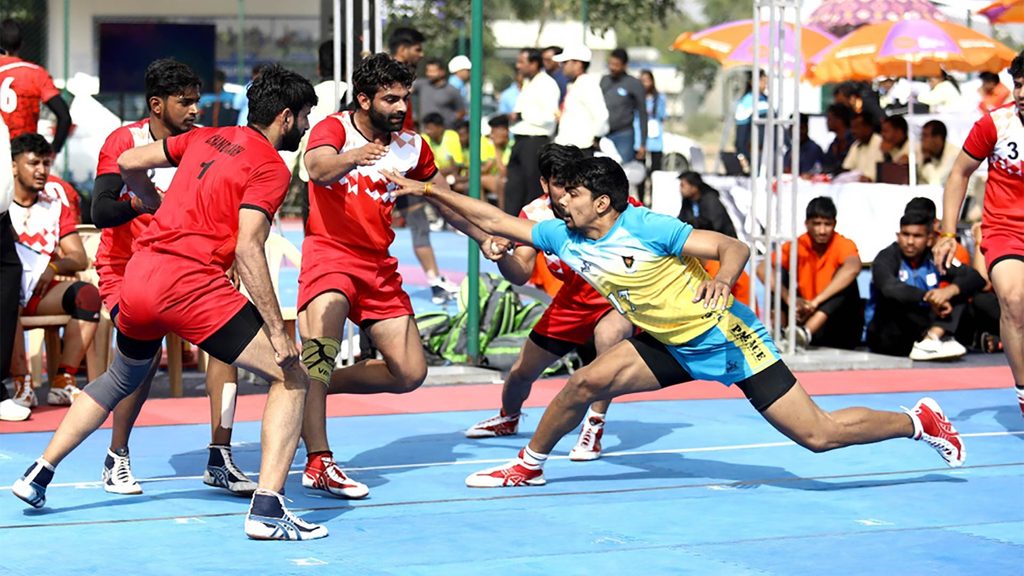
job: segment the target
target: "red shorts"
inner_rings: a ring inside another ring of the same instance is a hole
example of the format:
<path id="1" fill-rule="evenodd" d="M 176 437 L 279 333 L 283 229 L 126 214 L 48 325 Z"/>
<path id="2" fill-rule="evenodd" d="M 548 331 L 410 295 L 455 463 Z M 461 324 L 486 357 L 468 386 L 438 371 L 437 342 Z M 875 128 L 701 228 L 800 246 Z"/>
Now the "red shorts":
<path id="1" fill-rule="evenodd" d="M 32 295 L 22 310 L 22 314 L 28 316 L 32 316 L 36 315 L 38 306 L 42 299 L 56 286 L 62 282 L 58 280 L 51 280 L 49 283 L 41 293 Z"/>
<path id="2" fill-rule="evenodd" d="M 175 256 L 143 252 L 133 256 L 126 269 L 120 293 L 119 312 L 116 319 L 118 330 L 136 340 L 157 340 L 172 332 L 194 344 L 201 344 L 226 324 L 249 302 L 230 282 L 224 271 L 214 266 L 205 266 L 193 261 Z"/>
<path id="3" fill-rule="evenodd" d="M 358 325 L 369 320 L 380 320 L 414 315 L 410 299 L 403 289 L 401 276 L 398 272 L 398 260 L 386 253 L 375 255 L 353 251 L 338 243 L 321 237 L 307 237 L 303 245 L 302 264 L 298 281 L 298 310 L 304 310 L 313 299 L 322 294 L 333 291 L 340 292 L 348 299 L 350 307 L 348 318 Z"/>
<path id="4" fill-rule="evenodd" d="M 98 287 L 104 307 L 110 312 L 117 306 L 120 298 L 121 289 L 124 279 L 124 272 L 125 268 L 122 266 L 104 266 L 95 268 L 99 278 L 99 283 Z"/>
<path id="5" fill-rule="evenodd" d="M 577 276 L 573 275 L 565 283 L 532 330 L 542 336 L 579 345 L 589 342 L 593 337 L 595 328 L 600 319 L 612 310 L 611 305 L 587 283 Z"/>
<path id="6" fill-rule="evenodd" d="M 1005 225 L 995 225 L 982 221 L 982 240 L 981 249 L 988 269 L 991 270 L 994 264 L 1003 259 L 1010 258 L 1024 260 L 1024 230 L 1010 228 Z"/>

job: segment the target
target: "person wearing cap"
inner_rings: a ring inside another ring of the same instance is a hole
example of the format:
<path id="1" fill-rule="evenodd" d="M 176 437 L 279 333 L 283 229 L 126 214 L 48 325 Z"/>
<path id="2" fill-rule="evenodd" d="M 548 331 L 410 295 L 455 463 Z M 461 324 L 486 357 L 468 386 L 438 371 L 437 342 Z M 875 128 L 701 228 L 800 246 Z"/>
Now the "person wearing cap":
<path id="1" fill-rule="evenodd" d="M 608 133 L 609 114 L 598 78 L 588 73 L 592 55 L 591 50 L 585 46 L 570 46 L 560 54 L 554 56 L 554 60 L 562 65 L 564 73 L 569 83 L 555 139 L 555 144 L 576 146 L 587 154 L 592 154 L 596 148 L 596 140 Z"/>
<path id="2" fill-rule="evenodd" d="M 448 64 L 449 75 L 448 83 L 459 91 L 466 105 L 469 106 L 470 96 L 470 79 L 472 63 L 468 57 L 464 55 L 457 55 L 450 60 Z"/>

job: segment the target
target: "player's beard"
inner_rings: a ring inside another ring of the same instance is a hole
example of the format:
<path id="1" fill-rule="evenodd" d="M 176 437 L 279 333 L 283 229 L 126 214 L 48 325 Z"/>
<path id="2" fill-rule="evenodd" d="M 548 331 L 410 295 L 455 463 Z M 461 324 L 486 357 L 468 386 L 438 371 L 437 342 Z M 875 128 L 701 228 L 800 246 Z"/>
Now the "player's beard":
<path id="1" fill-rule="evenodd" d="M 298 123 L 295 123 L 292 129 L 287 132 L 283 135 L 280 149 L 286 151 L 291 151 L 293 152 L 298 150 L 303 134 L 299 129 Z"/>
<path id="2" fill-rule="evenodd" d="M 404 123 L 405 119 L 406 113 L 394 114 L 390 115 L 379 113 L 371 106 L 369 110 L 369 118 L 374 129 L 380 132 L 393 132 L 400 131 Z"/>

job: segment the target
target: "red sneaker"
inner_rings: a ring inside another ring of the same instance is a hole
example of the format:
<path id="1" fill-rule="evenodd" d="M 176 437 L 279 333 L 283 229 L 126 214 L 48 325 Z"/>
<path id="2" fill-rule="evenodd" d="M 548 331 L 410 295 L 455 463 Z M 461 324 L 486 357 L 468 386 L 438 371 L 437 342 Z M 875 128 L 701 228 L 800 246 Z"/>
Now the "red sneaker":
<path id="1" fill-rule="evenodd" d="M 302 479 L 302 484 L 305 488 L 324 491 L 336 496 L 349 499 L 358 499 L 366 497 L 369 493 L 367 486 L 348 477 L 340 467 L 335 463 L 331 452 L 319 452 L 308 455 L 305 469 Z"/>
<path id="2" fill-rule="evenodd" d="M 467 438 L 484 438 L 502 436 L 512 436 L 517 434 L 519 421 L 522 414 L 506 415 L 502 411 L 498 416 L 492 417 L 479 422 L 464 432 Z"/>
<path id="3" fill-rule="evenodd" d="M 930 398 L 923 398 L 917 402 L 913 409 L 906 412 L 915 420 L 915 440 L 923 440 L 934 448 L 950 467 L 961 467 L 966 459 L 966 448 L 959 434 L 943 413 L 937 402 Z"/>
<path id="4" fill-rule="evenodd" d="M 569 458 L 572 461 L 592 461 L 600 458 L 602 449 L 601 444 L 601 440 L 605 423 L 604 419 L 598 416 L 592 416 L 584 421 L 577 443 L 570 451 Z"/>
<path id="5" fill-rule="evenodd" d="M 546 484 L 542 468 L 528 465 L 523 461 L 523 451 L 521 450 L 518 458 L 514 459 L 505 464 L 475 473 L 466 478 L 467 487 L 485 488 L 523 486 L 538 486 Z"/>

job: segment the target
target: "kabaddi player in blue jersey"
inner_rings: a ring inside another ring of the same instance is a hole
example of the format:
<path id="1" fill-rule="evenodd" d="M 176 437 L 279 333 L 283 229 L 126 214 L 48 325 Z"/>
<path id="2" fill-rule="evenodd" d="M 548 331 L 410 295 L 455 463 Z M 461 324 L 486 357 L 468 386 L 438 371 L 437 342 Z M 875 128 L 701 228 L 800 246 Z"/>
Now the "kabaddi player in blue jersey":
<path id="1" fill-rule="evenodd" d="M 858 407 L 826 412 L 813 402 L 784 363 L 771 337 L 749 308 L 732 298 L 730 290 L 749 257 L 749 247 L 737 240 L 712 231 L 696 230 L 678 219 L 628 205 L 628 181 L 619 164 L 607 158 L 592 158 L 570 165 L 561 179 L 568 183 L 560 204 L 566 217 L 537 223 L 509 215 L 486 203 L 393 173 L 383 173 L 396 187 L 394 194 L 425 196 L 451 209 L 487 233 L 530 245 L 555 255 L 585 279 L 623 315 L 644 332 L 609 349 L 588 366 L 576 371 L 546 410 L 531 441 L 508 463 L 472 474 L 465 481 L 470 487 L 495 487 L 545 484 L 542 466 L 556 443 L 580 423 L 590 403 L 699 379 L 737 385 L 766 420 L 790 439 L 815 452 L 897 438 L 925 440 L 953 467 L 962 466 L 966 453 L 962 440 L 934 400 L 925 397 L 904 414 Z M 720 270 L 712 279 L 700 264 L 700 258 L 720 261 Z"/>

